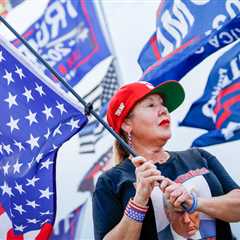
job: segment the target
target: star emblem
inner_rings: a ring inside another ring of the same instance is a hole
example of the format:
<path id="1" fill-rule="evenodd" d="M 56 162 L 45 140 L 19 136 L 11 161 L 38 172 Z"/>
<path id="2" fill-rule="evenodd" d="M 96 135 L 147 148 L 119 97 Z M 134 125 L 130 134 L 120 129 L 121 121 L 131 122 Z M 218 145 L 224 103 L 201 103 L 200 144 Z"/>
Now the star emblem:
<path id="1" fill-rule="evenodd" d="M 14 194 L 12 192 L 11 186 L 10 188 L 7 183 L 4 181 L 4 185 L 0 186 L 0 187 L 2 190 L 2 195 L 7 194 L 8 194 L 9 197 L 14 196 Z"/>
<path id="2" fill-rule="evenodd" d="M 43 91 L 43 87 L 39 85 L 36 83 L 35 82 L 36 87 L 35 90 L 40 94 L 38 95 L 42 96 L 47 94 Z"/>
<path id="3" fill-rule="evenodd" d="M 26 205 L 30 206 L 35 209 L 35 208 L 41 206 L 35 202 L 37 201 L 33 201 L 25 200 L 27 201 Z"/>
<path id="4" fill-rule="evenodd" d="M 46 119 L 47 121 L 50 117 L 53 118 L 53 116 L 51 112 L 52 110 L 52 108 L 48 108 L 45 104 L 44 107 L 45 108 L 42 112 L 46 115 Z"/>
<path id="5" fill-rule="evenodd" d="M 28 183 L 27 182 L 26 186 L 30 186 L 30 185 L 34 187 L 35 187 L 36 182 L 39 181 L 40 178 L 36 178 L 35 175 L 33 178 L 29 179 L 28 178 L 26 179 Z"/>
<path id="6" fill-rule="evenodd" d="M 15 120 L 11 117 L 13 116 L 10 116 L 10 120 L 6 125 L 10 127 L 11 131 L 11 134 L 15 128 L 16 129 L 19 130 L 19 128 L 17 124 L 18 124 L 19 120 L 20 119 L 15 119 Z"/>
<path id="7" fill-rule="evenodd" d="M 41 191 L 41 196 L 38 198 L 45 198 L 49 199 L 51 195 L 55 194 L 54 193 L 49 191 L 49 187 L 48 187 L 44 190 L 39 189 L 40 193 Z"/>
<path id="8" fill-rule="evenodd" d="M 24 78 L 25 76 L 23 73 L 22 69 L 20 67 L 19 69 L 17 65 L 16 68 L 15 73 L 18 74 L 20 79 Z"/>
<path id="9" fill-rule="evenodd" d="M 27 211 L 23 209 L 22 205 L 18 205 L 14 203 L 15 207 L 12 209 L 14 209 L 19 212 L 20 215 L 24 214 L 22 213 L 25 212 Z"/>
<path id="10" fill-rule="evenodd" d="M 44 136 L 46 139 L 46 141 L 49 137 L 51 132 L 50 131 L 48 127 L 47 132 Z"/>
<path id="11" fill-rule="evenodd" d="M 25 149 L 21 142 L 16 142 L 18 141 L 14 140 L 14 145 L 18 147 L 19 149 L 19 151 L 24 150 L 25 150 Z"/>
<path id="12" fill-rule="evenodd" d="M 31 135 L 30 133 L 30 138 L 27 142 L 26 140 L 26 143 L 30 144 L 31 148 L 32 151 L 34 147 L 39 147 L 38 141 L 39 139 L 39 137 L 33 137 L 32 133 Z"/>
<path id="13" fill-rule="evenodd" d="M 61 124 L 59 124 L 57 128 L 54 130 L 53 135 L 54 136 L 56 136 L 58 133 L 58 135 L 62 135 L 62 132 L 60 130 Z"/>
<path id="14" fill-rule="evenodd" d="M 66 109 L 64 108 L 64 104 L 60 104 L 57 100 L 57 104 L 56 109 L 57 107 L 60 111 L 60 112 L 62 116 L 63 112 L 66 112 L 67 113 Z"/>
<path id="15" fill-rule="evenodd" d="M 14 170 L 13 171 L 14 175 L 16 173 L 20 173 L 20 168 L 23 164 L 18 162 L 20 161 L 18 159 L 15 164 L 13 166 Z"/>
<path id="16" fill-rule="evenodd" d="M 54 161 L 50 161 L 50 159 L 47 159 L 47 160 L 41 163 L 41 165 L 40 169 L 44 168 L 49 169 L 49 166 L 54 163 L 52 162 Z"/>
<path id="17" fill-rule="evenodd" d="M 9 91 L 9 93 L 8 96 L 9 94 L 8 99 L 7 97 L 4 101 L 8 103 L 9 104 L 9 108 L 10 110 L 12 106 L 15 105 L 17 106 L 18 105 L 16 101 L 16 99 L 17 95 L 12 95 Z"/>
<path id="18" fill-rule="evenodd" d="M 4 176 L 8 174 L 8 170 L 10 166 L 8 162 L 2 167 L 4 172 Z"/>
<path id="19" fill-rule="evenodd" d="M 32 113 L 30 109 L 29 111 L 29 115 L 25 117 L 25 118 L 29 120 L 29 125 L 31 126 L 33 122 L 38 123 L 38 122 L 36 118 L 37 113 Z"/>
<path id="20" fill-rule="evenodd" d="M 3 148 L 7 153 L 8 154 L 12 153 L 13 151 L 11 148 L 10 144 L 6 145 L 3 144 Z"/>
<path id="21" fill-rule="evenodd" d="M 12 73 L 7 71 L 6 69 L 5 71 L 5 75 L 2 77 L 7 80 L 8 86 L 11 82 L 15 82 L 14 81 L 12 77 Z"/>
<path id="22" fill-rule="evenodd" d="M 30 100 L 34 100 L 34 99 L 31 94 L 32 91 L 28 89 L 25 87 L 24 86 L 25 92 L 23 94 L 26 98 L 28 103 Z"/>
<path id="23" fill-rule="evenodd" d="M 14 225 L 15 232 L 16 231 L 18 231 L 23 232 L 24 230 L 27 226 L 20 225 L 18 226 L 19 225 Z"/>
<path id="24" fill-rule="evenodd" d="M 79 127 L 78 122 L 79 124 L 79 120 L 74 120 L 73 118 L 67 123 L 66 124 L 71 126 L 71 130 L 75 129 L 73 128 L 78 128 Z"/>
<path id="25" fill-rule="evenodd" d="M 16 181 L 14 189 L 15 188 L 17 191 L 18 189 L 19 194 L 25 193 L 25 191 L 23 189 L 22 185 L 19 185 Z"/>

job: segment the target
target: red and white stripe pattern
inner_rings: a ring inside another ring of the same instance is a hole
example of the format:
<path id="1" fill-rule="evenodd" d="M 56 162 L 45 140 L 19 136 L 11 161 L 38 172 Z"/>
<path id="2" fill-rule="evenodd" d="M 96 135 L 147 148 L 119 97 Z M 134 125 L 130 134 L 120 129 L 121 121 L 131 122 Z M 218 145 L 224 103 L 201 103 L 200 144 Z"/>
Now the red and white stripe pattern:
<path id="1" fill-rule="evenodd" d="M 148 209 L 148 207 L 141 206 L 137 204 L 131 199 L 130 199 L 126 208 L 124 214 L 131 219 L 142 223 L 144 219 L 146 213 Z"/>
<path id="2" fill-rule="evenodd" d="M 0 227 L 1 225 L 0 238 L 2 240 L 45 240 L 49 239 L 52 233 L 53 226 L 51 224 L 47 223 L 42 226 L 41 230 L 32 231 L 21 235 L 15 235 L 13 229 L 12 224 L 7 214 L 1 204 L 0 205 Z"/>

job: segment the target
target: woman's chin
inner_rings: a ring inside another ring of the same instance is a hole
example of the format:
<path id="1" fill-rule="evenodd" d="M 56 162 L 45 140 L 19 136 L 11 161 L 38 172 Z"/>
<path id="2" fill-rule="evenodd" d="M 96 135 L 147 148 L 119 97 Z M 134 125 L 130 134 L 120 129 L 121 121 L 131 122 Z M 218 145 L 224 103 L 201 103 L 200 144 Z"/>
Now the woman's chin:
<path id="1" fill-rule="evenodd" d="M 167 134 L 165 134 L 161 136 L 161 139 L 167 141 L 171 138 L 172 134 L 171 136 L 171 133 Z"/>

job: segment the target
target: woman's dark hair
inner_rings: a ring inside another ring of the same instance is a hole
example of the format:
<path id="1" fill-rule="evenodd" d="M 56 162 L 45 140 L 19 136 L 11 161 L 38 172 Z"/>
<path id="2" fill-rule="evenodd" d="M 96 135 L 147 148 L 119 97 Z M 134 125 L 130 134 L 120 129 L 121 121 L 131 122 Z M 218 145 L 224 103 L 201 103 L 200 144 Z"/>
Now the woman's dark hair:
<path id="1" fill-rule="evenodd" d="M 113 146 L 113 158 L 115 165 L 116 165 L 122 162 L 123 160 L 129 156 L 129 154 L 121 145 L 116 139 Z M 125 142 L 129 142 L 127 140 L 126 132 L 125 134 L 123 130 L 121 130 L 120 135 L 124 140 Z"/>

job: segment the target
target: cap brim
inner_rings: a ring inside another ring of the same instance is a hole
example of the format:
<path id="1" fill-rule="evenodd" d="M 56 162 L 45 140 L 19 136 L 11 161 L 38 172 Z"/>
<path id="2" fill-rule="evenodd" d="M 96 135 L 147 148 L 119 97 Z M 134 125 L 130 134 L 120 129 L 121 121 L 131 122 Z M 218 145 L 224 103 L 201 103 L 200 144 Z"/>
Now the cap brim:
<path id="1" fill-rule="evenodd" d="M 170 112 L 174 111 L 177 107 L 181 105 L 181 104 L 184 100 L 185 96 L 185 93 L 183 88 L 181 85 L 181 84 L 174 80 L 168 80 L 170 81 L 166 81 L 155 87 L 151 93 L 157 93 L 161 95 L 163 97 L 164 103 L 168 110 Z"/>

